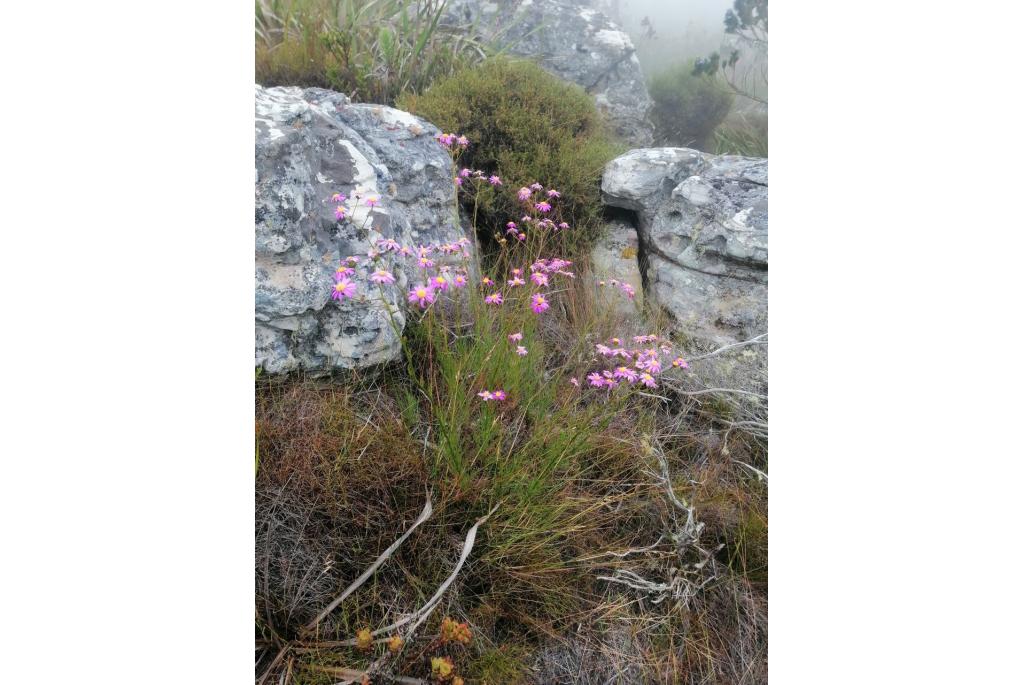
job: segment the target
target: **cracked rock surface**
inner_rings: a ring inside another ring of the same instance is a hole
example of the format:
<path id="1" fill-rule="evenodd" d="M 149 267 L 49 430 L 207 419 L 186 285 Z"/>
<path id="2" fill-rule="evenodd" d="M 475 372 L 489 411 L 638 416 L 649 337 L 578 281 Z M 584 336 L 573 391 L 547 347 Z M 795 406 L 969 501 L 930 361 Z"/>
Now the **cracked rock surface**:
<path id="1" fill-rule="evenodd" d="M 365 253 L 379 238 L 392 238 L 407 245 L 452 242 L 464 237 L 454 212 L 453 170 L 449 157 L 434 138 L 439 132 L 436 127 L 406 112 L 373 104 L 351 104 L 345 95 L 324 89 L 266 88 L 255 85 L 256 176 L 255 193 L 255 365 L 270 374 L 301 370 L 313 376 L 395 360 L 400 356 L 399 341 L 380 295 L 367 287 L 368 266 L 362 263 L 356 267 L 360 294 L 355 299 L 332 300 L 333 275 L 341 258 Z M 392 306 L 399 331 L 405 324 L 403 293 L 410 276 L 397 263 L 385 265 L 394 270 L 398 282 L 384 287 L 385 300 Z M 331 198 L 335 192 L 380 197 L 377 207 L 355 204 L 351 222 L 337 223 Z"/>
<path id="2" fill-rule="evenodd" d="M 595 98 L 598 109 L 604 113 L 616 131 L 630 143 L 636 145 L 649 145 L 653 139 L 653 127 L 648 117 L 652 103 L 631 38 L 603 13 L 579 0 L 504 0 L 500 2 L 481 0 L 451 0 L 442 21 L 447 25 L 461 27 L 467 32 L 508 46 L 508 54 L 536 59 L 544 69 L 563 79 L 580 85 Z"/>
<path id="3" fill-rule="evenodd" d="M 636 212 L 641 251 L 646 257 L 647 296 L 671 315 L 682 333 L 718 346 L 749 339 L 767 331 L 768 245 L 768 159 L 713 155 L 686 148 L 649 148 L 632 150 L 607 164 L 602 179 L 603 203 Z"/>

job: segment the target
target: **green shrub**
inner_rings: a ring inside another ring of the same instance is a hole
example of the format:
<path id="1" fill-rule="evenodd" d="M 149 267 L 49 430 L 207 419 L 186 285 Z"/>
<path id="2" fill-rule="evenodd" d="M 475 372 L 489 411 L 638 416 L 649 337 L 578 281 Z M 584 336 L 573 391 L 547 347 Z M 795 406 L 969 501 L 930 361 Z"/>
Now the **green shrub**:
<path id="1" fill-rule="evenodd" d="M 504 223 L 522 213 L 514 195 L 517 188 L 535 182 L 559 190 L 562 218 L 572 226 L 570 244 L 563 244 L 563 255 L 572 258 L 581 254 L 597 234 L 601 223 L 600 180 L 604 165 L 626 148 L 613 139 L 590 97 L 580 87 L 558 79 L 531 62 L 495 58 L 435 83 L 421 95 L 403 95 L 398 105 L 428 120 L 446 131 L 456 131 L 468 137 L 472 143 L 459 161 L 461 165 L 501 175 L 506 192 L 490 193 L 481 197 L 477 224 L 484 236 L 503 232 Z"/>
<path id="2" fill-rule="evenodd" d="M 649 91 L 654 103 L 651 115 L 655 128 L 655 136 L 659 144 L 690 147 L 707 151 L 711 149 L 713 132 L 730 112 L 734 96 L 713 76 L 693 75 L 693 62 L 683 62 L 654 76 L 649 83 Z"/>
<path id="3" fill-rule="evenodd" d="M 256 80 L 263 85 L 316 86 L 340 91 L 357 101 L 392 104 L 401 92 L 420 92 L 438 77 L 449 74 L 480 59 L 487 50 L 467 36 L 449 31 L 438 23 L 447 0 L 258 0 L 256 7 Z"/>

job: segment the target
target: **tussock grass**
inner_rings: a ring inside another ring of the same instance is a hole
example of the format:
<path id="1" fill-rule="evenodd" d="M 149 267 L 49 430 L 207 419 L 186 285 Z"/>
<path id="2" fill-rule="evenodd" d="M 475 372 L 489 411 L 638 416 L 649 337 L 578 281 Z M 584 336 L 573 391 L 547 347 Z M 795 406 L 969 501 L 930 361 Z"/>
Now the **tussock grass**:
<path id="1" fill-rule="evenodd" d="M 256 81 L 266 86 L 289 85 L 325 87 L 343 92 L 356 101 L 392 104 L 401 92 L 421 92 L 436 79 L 482 59 L 489 48 L 465 32 L 449 30 L 439 22 L 447 0 L 259 0 L 256 4 Z"/>
<path id="2" fill-rule="evenodd" d="M 768 158 L 768 128 L 767 115 L 739 114 L 728 119 L 714 132 L 714 153 L 719 154 L 728 154 Z"/>

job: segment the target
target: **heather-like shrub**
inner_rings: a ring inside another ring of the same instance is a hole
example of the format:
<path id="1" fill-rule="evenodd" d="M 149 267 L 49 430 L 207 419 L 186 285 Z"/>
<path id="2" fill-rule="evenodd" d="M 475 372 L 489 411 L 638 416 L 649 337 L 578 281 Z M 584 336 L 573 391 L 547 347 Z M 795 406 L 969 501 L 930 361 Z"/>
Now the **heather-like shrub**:
<path id="1" fill-rule="evenodd" d="M 538 184 L 557 187 L 561 194 L 559 205 L 563 219 L 575 228 L 562 244 L 564 256 L 579 257 L 597 234 L 600 224 L 600 177 L 605 164 L 625 149 L 609 133 L 590 96 L 577 85 L 566 83 L 530 62 L 496 58 L 435 83 L 421 95 L 403 95 L 397 104 L 447 130 L 459 130 L 473 142 L 459 159 L 463 166 L 500 174 L 509 188 Z M 515 195 L 488 192 L 479 194 L 476 221 L 483 237 L 503 234 L 506 221 L 521 214 Z M 473 212 L 474 205 L 464 205 Z"/>
<path id="2" fill-rule="evenodd" d="M 706 151 L 712 151 L 714 131 L 729 113 L 734 97 L 715 76 L 693 75 L 693 62 L 683 62 L 654 76 L 649 83 L 649 92 L 655 103 L 651 113 L 657 141 L 660 145 L 683 146 Z"/>

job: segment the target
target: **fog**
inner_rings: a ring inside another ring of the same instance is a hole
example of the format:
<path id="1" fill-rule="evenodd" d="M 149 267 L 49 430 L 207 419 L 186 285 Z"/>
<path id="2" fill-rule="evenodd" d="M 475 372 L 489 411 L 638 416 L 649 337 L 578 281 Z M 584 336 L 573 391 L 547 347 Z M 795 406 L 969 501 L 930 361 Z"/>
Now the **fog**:
<path id="1" fill-rule="evenodd" d="M 628 32 L 637 49 L 637 54 L 644 72 L 649 76 L 664 68 L 680 61 L 703 57 L 720 48 L 724 37 L 723 17 L 732 4 L 732 0 L 596 0 L 598 4 Z M 642 23 L 646 17 L 654 34 Z"/>

